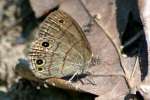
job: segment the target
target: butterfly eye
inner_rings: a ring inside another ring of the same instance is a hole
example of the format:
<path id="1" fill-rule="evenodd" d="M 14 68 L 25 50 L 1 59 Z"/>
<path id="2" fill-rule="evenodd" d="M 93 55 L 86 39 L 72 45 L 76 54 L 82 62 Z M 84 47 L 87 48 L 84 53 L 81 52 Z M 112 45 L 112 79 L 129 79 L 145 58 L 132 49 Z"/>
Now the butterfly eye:
<path id="1" fill-rule="evenodd" d="M 59 21 L 60 23 L 64 23 L 64 20 L 60 19 Z"/>
<path id="2" fill-rule="evenodd" d="M 36 59 L 36 64 L 39 65 L 43 65 L 44 61 L 42 59 L 38 59 L 37 61 Z"/>
<path id="3" fill-rule="evenodd" d="M 47 42 L 43 42 L 42 45 L 44 47 L 49 47 L 49 43 Z"/>

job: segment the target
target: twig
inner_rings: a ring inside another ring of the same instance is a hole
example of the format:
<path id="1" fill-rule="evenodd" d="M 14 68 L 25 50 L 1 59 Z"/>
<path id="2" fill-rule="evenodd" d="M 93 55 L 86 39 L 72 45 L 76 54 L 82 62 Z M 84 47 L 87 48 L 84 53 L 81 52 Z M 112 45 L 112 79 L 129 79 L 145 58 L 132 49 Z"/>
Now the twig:
<path id="1" fill-rule="evenodd" d="M 143 34 L 143 30 L 140 31 L 134 36 L 129 40 L 126 42 L 125 43 L 123 46 L 123 48 L 127 47 L 128 46 L 134 42 L 139 38 L 141 38 L 139 37 Z"/>

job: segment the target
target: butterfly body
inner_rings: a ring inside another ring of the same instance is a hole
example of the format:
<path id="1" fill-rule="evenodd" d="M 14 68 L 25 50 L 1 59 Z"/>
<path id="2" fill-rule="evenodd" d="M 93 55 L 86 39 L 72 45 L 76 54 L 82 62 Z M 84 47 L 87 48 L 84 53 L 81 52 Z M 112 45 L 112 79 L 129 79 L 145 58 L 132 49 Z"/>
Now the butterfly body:
<path id="1" fill-rule="evenodd" d="M 65 76 L 72 75 L 77 72 L 79 74 L 81 74 L 86 68 L 90 62 L 92 54 L 91 51 L 90 47 L 85 35 L 82 31 L 78 24 L 76 23 L 74 19 L 64 12 L 59 10 L 52 12 L 44 21 L 41 25 L 38 35 L 33 41 L 30 48 L 28 55 L 29 59 L 31 63 L 31 69 L 34 74 L 39 78 L 44 79 L 52 77 L 56 77 L 60 78 Z"/>

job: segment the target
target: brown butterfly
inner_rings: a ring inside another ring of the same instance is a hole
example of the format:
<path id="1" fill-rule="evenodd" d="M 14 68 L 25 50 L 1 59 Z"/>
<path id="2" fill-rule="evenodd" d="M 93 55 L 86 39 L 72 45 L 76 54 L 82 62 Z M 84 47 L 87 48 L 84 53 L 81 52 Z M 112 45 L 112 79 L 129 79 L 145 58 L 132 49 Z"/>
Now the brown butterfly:
<path id="1" fill-rule="evenodd" d="M 66 13 L 62 11 L 58 10 L 49 14 L 47 18 L 45 19 L 41 25 L 39 30 L 38 35 L 33 41 L 31 44 L 30 50 L 28 54 L 29 59 L 31 63 L 31 69 L 35 76 L 41 79 L 44 79 L 54 77 L 60 78 L 65 76 L 79 74 L 83 73 L 86 68 L 89 64 L 91 60 L 92 54 L 88 41 L 85 35 L 75 20 Z"/>

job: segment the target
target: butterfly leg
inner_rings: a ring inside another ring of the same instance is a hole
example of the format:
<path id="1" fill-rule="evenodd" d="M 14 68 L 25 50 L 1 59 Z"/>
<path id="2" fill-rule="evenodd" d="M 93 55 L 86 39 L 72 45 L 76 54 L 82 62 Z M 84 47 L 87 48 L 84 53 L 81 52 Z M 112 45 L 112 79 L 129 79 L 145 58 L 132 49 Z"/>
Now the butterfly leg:
<path id="1" fill-rule="evenodd" d="M 95 85 L 96 85 L 96 82 L 95 82 L 91 72 L 86 72 L 86 73 L 88 77 L 84 79 L 90 84 Z"/>
<path id="2" fill-rule="evenodd" d="M 67 81 L 70 82 L 74 79 L 73 78 L 78 74 L 78 71 L 74 73 L 72 77 Z"/>
<path id="3" fill-rule="evenodd" d="M 96 85 L 96 83 L 92 77 L 90 77 L 86 79 L 90 84 L 95 85 Z"/>

